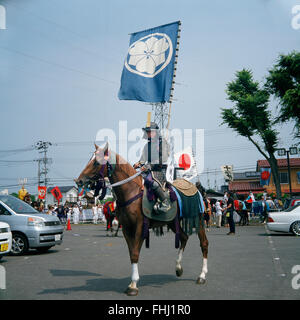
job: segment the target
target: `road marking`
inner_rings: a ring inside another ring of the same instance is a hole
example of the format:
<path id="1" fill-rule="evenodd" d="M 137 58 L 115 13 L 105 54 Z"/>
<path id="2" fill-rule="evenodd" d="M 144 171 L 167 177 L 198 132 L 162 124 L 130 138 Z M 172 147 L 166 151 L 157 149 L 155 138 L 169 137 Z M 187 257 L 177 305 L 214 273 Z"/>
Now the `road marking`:
<path id="1" fill-rule="evenodd" d="M 285 274 L 281 264 L 280 258 L 278 254 L 271 235 L 265 224 L 265 229 L 268 235 L 268 240 L 270 248 L 271 248 L 273 261 L 275 269 L 277 276 L 282 277 L 286 277 L 286 274 Z"/>

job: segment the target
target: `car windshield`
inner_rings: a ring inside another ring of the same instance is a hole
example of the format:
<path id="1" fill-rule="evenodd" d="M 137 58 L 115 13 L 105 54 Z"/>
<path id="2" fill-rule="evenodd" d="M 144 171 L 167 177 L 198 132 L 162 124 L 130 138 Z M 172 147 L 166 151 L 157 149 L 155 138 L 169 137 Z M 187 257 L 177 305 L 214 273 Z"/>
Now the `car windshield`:
<path id="1" fill-rule="evenodd" d="M 285 210 L 283 211 L 286 212 L 290 212 L 294 210 L 295 209 L 300 206 L 300 203 L 297 203 L 296 205 Z"/>
<path id="2" fill-rule="evenodd" d="M 0 200 L 13 210 L 15 212 L 19 214 L 35 214 L 39 212 L 25 202 L 13 196 L 7 195 L 0 195 Z"/>

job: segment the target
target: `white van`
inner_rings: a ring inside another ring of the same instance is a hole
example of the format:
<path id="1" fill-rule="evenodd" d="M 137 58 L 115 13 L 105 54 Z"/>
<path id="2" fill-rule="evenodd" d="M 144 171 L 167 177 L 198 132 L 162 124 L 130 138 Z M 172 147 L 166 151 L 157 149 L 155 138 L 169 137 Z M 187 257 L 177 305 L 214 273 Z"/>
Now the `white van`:
<path id="1" fill-rule="evenodd" d="M 21 255 L 25 253 L 30 249 L 36 249 L 40 252 L 45 252 L 52 247 L 62 243 L 64 227 L 61 225 L 60 221 L 57 217 L 50 215 L 41 213 L 37 211 L 27 203 L 17 198 L 10 195 L 0 195 L 0 221 L 8 223 L 10 227 L 12 235 L 12 246 L 10 254 L 15 255 Z"/>
<path id="2" fill-rule="evenodd" d="M 7 223 L 1 222 L 0 223 L 0 260 L 1 260 L 3 256 L 11 251 L 12 243 L 12 234 L 10 228 L 10 227 Z"/>

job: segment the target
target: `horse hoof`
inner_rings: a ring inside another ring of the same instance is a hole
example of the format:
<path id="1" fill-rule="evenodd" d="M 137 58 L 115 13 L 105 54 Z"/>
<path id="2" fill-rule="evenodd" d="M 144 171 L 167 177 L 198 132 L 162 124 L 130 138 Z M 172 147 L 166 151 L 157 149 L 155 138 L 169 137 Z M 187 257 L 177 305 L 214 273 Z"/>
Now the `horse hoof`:
<path id="1" fill-rule="evenodd" d="M 183 268 L 179 268 L 181 269 L 176 269 L 176 276 L 179 277 L 183 274 Z"/>
<path id="2" fill-rule="evenodd" d="M 198 284 L 205 284 L 206 281 L 207 280 L 199 277 L 196 282 Z"/>
<path id="3" fill-rule="evenodd" d="M 125 291 L 125 293 L 129 296 L 137 296 L 138 294 L 138 289 L 136 288 L 132 288 L 128 287 Z"/>

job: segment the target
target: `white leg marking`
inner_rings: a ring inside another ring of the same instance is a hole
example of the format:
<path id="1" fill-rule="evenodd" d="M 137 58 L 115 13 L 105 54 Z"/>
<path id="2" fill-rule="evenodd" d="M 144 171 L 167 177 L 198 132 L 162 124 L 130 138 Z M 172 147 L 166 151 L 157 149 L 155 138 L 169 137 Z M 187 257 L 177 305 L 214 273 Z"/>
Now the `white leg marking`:
<path id="1" fill-rule="evenodd" d="M 181 264 L 183 253 L 183 249 L 181 249 L 179 250 L 178 259 L 176 261 L 176 270 L 180 270 L 182 268 L 180 262 Z"/>
<path id="2" fill-rule="evenodd" d="M 137 283 L 139 279 L 138 266 L 138 264 L 136 263 L 132 263 L 132 267 L 131 282 L 129 285 L 129 288 L 133 289 L 137 289 Z"/>
<path id="3" fill-rule="evenodd" d="M 132 266 L 132 281 L 133 281 L 137 282 L 139 280 L 138 265 L 137 263 L 133 263 Z"/>
<path id="4" fill-rule="evenodd" d="M 203 258 L 203 264 L 201 273 L 199 277 L 202 279 L 206 279 L 206 273 L 208 272 L 207 263 L 207 258 Z"/>

